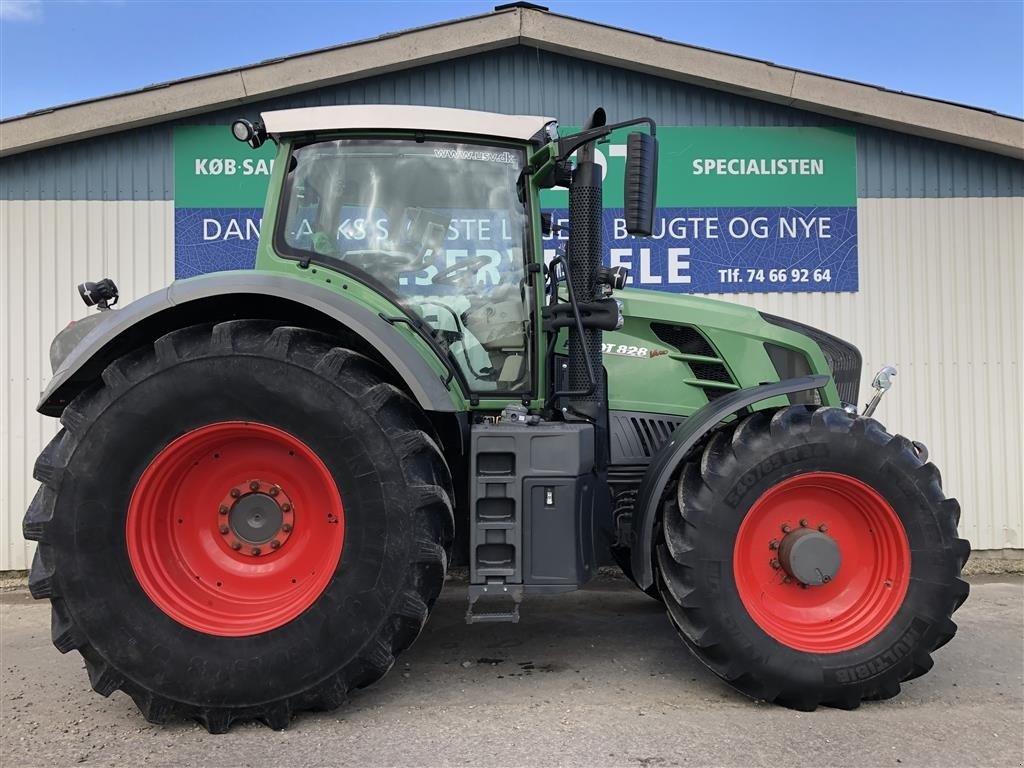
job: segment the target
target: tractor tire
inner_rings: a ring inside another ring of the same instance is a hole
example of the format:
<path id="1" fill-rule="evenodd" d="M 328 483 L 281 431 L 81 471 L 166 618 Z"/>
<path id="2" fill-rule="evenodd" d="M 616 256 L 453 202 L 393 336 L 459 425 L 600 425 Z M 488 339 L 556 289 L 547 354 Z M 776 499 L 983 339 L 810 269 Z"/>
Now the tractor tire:
<path id="1" fill-rule="evenodd" d="M 349 691 L 377 681 L 418 635 L 443 585 L 453 534 L 451 476 L 423 413 L 373 362 L 320 333 L 259 320 L 236 320 L 175 331 L 109 364 L 98 381 L 67 406 L 61 418 L 63 427 L 38 458 L 34 476 L 42 483 L 24 519 L 24 536 L 39 543 L 30 575 L 31 595 L 52 602 L 52 638 L 57 650 L 81 652 L 93 690 L 107 697 L 118 688 L 128 694 L 151 723 L 181 716 L 199 721 L 212 733 L 223 733 L 238 720 L 259 720 L 276 729 L 285 729 L 295 711 L 338 707 Z"/>
<path id="2" fill-rule="evenodd" d="M 662 536 L 657 548 L 658 578 L 670 619 L 696 657 L 729 684 L 749 696 L 808 712 L 821 705 L 853 710 L 864 700 L 889 698 L 899 693 L 901 683 L 931 669 L 931 652 L 948 642 L 957 630 L 950 616 L 966 600 L 969 585 L 959 577 L 971 550 L 968 541 L 958 538 L 959 503 L 943 496 L 938 469 L 922 461 L 917 448 L 903 436 L 891 435 L 876 421 L 849 415 L 841 409 L 796 406 L 754 413 L 713 434 L 696 459 L 682 467 L 675 496 L 663 500 Z"/>

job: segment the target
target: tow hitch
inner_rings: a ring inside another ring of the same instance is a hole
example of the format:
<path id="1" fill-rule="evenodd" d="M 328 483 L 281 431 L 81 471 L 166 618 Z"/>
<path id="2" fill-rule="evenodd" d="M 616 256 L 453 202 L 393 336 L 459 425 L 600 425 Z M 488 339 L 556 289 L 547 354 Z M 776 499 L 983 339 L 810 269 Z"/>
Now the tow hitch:
<path id="1" fill-rule="evenodd" d="M 867 417 L 871 417 L 877 408 L 883 396 L 892 386 L 892 377 L 897 374 L 897 369 L 891 365 L 886 365 L 876 373 L 871 385 L 875 392 L 871 400 L 866 406 L 862 416 Z"/>
<path id="2" fill-rule="evenodd" d="M 895 366 L 887 365 L 877 372 L 872 381 L 872 387 L 875 393 L 861 415 L 866 418 L 871 417 L 877 408 L 883 396 L 893 385 L 892 379 L 897 373 Z M 921 441 L 911 441 L 921 461 L 927 462 L 929 457 L 928 449 Z"/>

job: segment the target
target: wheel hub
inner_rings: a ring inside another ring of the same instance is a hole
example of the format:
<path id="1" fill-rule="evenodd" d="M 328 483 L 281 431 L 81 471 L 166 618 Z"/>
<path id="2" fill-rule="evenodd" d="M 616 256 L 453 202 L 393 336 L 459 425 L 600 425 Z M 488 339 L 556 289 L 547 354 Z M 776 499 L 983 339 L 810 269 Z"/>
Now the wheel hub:
<path id="1" fill-rule="evenodd" d="M 291 500 L 278 484 L 255 479 L 231 488 L 218 508 L 220 534 L 230 548 L 239 554 L 250 557 L 264 557 L 280 549 L 289 538 L 293 527 L 294 510 Z"/>
<path id="2" fill-rule="evenodd" d="M 229 525 L 232 531 L 239 539 L 252 544 L 260 544 L 270 541 L 280 530 L 283 519 L 283 514 L 278 506 L 269 495 L 259 493 L 249 495 L 237 501 L 229 514 Z"/>
<path id="3" fill-rule="evenodd" d="M 802 585 L 811 586 L 818 586 L 829 583 L 837 574 L 841 561 L 841 554 L 837 542 L 825 533 L 811 528 L 802 527 L 785 535 L 779 546 L 779 563 L 786 573 Z"/>

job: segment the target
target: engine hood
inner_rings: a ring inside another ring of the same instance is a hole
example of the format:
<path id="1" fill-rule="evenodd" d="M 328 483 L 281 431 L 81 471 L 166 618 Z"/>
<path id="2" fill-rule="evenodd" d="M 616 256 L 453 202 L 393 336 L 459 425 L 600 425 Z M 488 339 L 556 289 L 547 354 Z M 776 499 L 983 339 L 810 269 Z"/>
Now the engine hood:
<path id="1" fill-rule="evenodd" d="M 627 288 L 614 294 L 622 306 L 624 322 L 620 331 L 604 333 L 603 360 L 607 372 L 610 409 L 687 416 L 727 392 L 789 377 L 779 371 L 768 350 L 774 345 L 777 354 L 791 355 L 809 374 L 831 374 L 831 369 L 819 343 L 807 333 L 767 321 L 756 309 L 734 303 L 701 297 Z M 817 396 L 824 405 L 842 405 L 833 381 Z M 766 407 L 787 405 L 785 397 L 764 402 Z"/>

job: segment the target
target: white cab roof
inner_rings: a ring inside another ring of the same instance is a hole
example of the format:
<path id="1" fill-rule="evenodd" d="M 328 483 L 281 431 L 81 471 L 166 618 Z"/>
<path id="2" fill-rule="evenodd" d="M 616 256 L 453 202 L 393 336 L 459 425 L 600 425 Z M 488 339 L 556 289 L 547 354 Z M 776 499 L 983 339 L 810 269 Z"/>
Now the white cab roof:
<path id="1" fill-rule="evenodd" d="M 453 132 L 527 141 L 555 119 L 550 117 L 513 115 L 449 108 L 401 105 L 347 105 L 303 108 L 264 112 L 262 118 L 269 134 L 276 135 L 314 131 L 349 130 L 411 130 L 429 132 Z"/>

